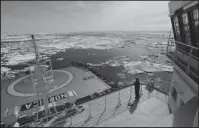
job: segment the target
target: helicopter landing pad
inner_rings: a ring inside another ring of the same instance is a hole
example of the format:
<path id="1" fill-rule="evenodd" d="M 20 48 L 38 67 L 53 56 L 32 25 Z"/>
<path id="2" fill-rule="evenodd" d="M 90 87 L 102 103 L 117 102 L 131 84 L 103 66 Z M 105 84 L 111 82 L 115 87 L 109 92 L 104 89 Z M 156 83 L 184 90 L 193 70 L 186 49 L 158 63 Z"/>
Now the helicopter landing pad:
<path id="1" fill-rule="evenodd" d="M 79 98 L 96 92 L 110 88 L 107 84 L 102 81 L 96 76 L 92 73 L 75 67 L 69 67 L 67 68 L 57 70 L 53 70 L 54 77 L 55 81 L 55 86 L 49 95 L 49 97 L 60 97 L 57 95 L 63 95 L 61 94 L 67 95 L 66 98 L 61 99 L 55 102 L 59 104 L 66 101 L 70 101 L 72 102 Z M 39 96 L 35 95 L 34 92 L 33 88 L 30 83 L 32 83 L 31 82 L 28 75 L 25 77 L 8 79 L 6 80 L 1 80 L 1 119 L 3 119 L 5 110 L 8 108 L 8 109 L 12 109 L 16 106 L 20 107 L 25 104 L 36 101 L 39 99 L 43 99 L 43 95 L 39 95 Z M 19 94 L 25 95 L 23 96 L 19 96 L 15 94 L 13 94 L 17 92 Z M 8 89 L 11 88 L 11 91 Z M 14 90 L 15 92 L 11 92 Z"/>

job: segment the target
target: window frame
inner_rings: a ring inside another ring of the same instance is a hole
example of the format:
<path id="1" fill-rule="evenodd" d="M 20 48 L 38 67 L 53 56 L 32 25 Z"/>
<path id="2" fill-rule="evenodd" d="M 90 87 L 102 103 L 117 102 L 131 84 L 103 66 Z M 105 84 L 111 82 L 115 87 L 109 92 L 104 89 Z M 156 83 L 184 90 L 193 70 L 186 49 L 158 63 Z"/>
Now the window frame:
<path id="1" fill-rule="evenodd" d="M 174 28 L 176 35 L 176 37 L 178 41 L 181 41 L 181 36 L 180 27 L 179 20 L 177 16 L 176 16 L 173 18 Z"/>
<path id="2" fill-rule="evenodd" d="M 196 42 L 196 46 L 199 47 L 198 36 L 199 33 L 198 28 L 199 24 L 198 26 L 199 22 L 199 18 L 198 13 L 199 15 L 199 9 L 198 8 L 194 8 L 196 9 L 193 9 L 191 13 L 192 15 L 193 20 L 194 24 L 193 22 L 194 27 L 194 31 L 196 35 L 195 38 Z M 196 24 L 197 24 L 197 25 L 196 26 Z"/>
<path id="3" fill-rule="evenodd" d="M 183 22 L 182 22 L 184 34 L 185 43 L 191 44 L 191 36 L 189 24 L 188 13 L 186 12 L 181 15 L 182 19 Z"/>

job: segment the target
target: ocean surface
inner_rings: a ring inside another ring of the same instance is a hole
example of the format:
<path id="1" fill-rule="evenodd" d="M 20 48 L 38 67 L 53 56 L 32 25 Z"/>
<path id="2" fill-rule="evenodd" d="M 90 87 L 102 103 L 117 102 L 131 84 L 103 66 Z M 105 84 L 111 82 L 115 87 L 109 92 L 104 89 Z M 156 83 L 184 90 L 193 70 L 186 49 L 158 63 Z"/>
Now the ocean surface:
<path id="1" fill-rule="evenodd" d="M 70 47 L 65 48 L 65 50 L 62 50 L 48 56 L 52 60 L 52 69 L 60 69 L 66 67 L 70 62 L 75 61 L 79 61 L 87 63 L 99 73 L 109 79 L 115 82 L 119 82 L 121 81 L 127 83 L 131 82 L 137 77 L 144 81 L 148 79 L 147 74 L 145 73 L 136 74 L 134 73 L 129 73 L 131 69 L 124 66 L 130 61 L 138 61 L 141 56 L 156 55 L 160 55 L 161 49 L 166 50 L 166 45 L 160 48 L 154 47 L 153 43 L 157 43 L 166 42 L 168 39 L 159 38 L 151 36 L 149 34 L 153 35 L 153 33 L 148 33 L 145 39 L 145 34 L 134 35 L 130 36 L 130 34 L 125 34 L 126 40 L 130 39 L 134 39 L 135 43 L 127 42 L 127 43 L 123 41 L 123 45 L 118 47 L 114 47 L 114 43 L 105 42 L 105 43 L 101 41 L 100 43 L 96 42 L 91 42 L 97 40 L 86 39 L 90 41 L 89 43 L 81 44 L 76 44 Z M 172 72 L 159 71 L 155 71 L 156 76 L 161 78 L 163 80 L 170 81 Z M 11 68 L 11 71 L 16 70 L 22 70 L 26 66 L 18 64 L 20 65 L 3 65 L 4 67 Z M 62 41 L 56 39 L 52 41 L 51 46 L 53 44 L 58 50 L 60 47 L 57 48 L 57 44 Z M 89 34 L 89 38 L 100 38 L 104 37 L 100 35 L 94 35 L 90 36 Z M 168 59 L 163 55 L 156 58 L 160 60 L 159 61 Z M 84 39 L 84 37 L 77 37 L 81 39 Z M 115 45 L 120 45 L 120 42 Z M 96 66 L 96 64 L 100 65 L 102 66 Z M 127 63 L 123 63 L 124 60 Z M 121 36 L 124 37 L 124 34 Z M 151 46 L 151 48 L 148 47 Z M 110 63 L 111 60 L 111 65 Z"/>

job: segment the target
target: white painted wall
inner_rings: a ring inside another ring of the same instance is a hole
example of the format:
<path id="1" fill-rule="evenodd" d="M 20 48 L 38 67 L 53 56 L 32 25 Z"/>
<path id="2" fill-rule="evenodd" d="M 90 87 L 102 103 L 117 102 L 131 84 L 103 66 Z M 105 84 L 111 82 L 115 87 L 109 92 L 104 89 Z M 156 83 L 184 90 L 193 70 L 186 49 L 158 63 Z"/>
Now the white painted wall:
<path id="1" fill-rule="evenodd" d="M 171 86 L 175 88 L 177 92 L 177 99 L 175 103 L 174 98 L 173 100 L 172 96 L 170 96 L 169 101 L 169 105 L 173 111 L 174 112 L 178 107 L 179 109 L 181 100 L 185 103 L 189 101 L 192 98 L 197 95 L 196 92 L 193 91 L 193 90 L 187 82 L 189 81 L 185 81 L 183 76 L 183 78 L 180 76 L 186 75 L 184 72 L 180 72 L 182 74 L 180 75 L 179 76 L 179 71 L 177 73 L 177 70 L 180 70 L 179 68 L 175 67 L 174 70 L 172 78 Z"/>

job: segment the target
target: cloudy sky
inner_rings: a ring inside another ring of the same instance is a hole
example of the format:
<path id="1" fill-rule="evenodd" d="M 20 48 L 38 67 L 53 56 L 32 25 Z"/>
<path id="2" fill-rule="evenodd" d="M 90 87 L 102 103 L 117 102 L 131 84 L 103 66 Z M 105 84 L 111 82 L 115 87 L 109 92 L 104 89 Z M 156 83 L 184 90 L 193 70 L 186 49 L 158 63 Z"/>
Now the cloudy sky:
<path id="1" fill-rule="evenodd" d="M 137 30 L 144 31 L 150 31 L 152 30 L 156 31 L 169 30 L 171 29 L 170 20 L 168 16 L 168 1 L 26 1 L 1 1 L 1 32 L 6 34 L 21 33 L 65 33 L 69 32 L 90 31 L 133 31 Z"/>

